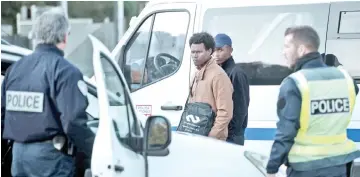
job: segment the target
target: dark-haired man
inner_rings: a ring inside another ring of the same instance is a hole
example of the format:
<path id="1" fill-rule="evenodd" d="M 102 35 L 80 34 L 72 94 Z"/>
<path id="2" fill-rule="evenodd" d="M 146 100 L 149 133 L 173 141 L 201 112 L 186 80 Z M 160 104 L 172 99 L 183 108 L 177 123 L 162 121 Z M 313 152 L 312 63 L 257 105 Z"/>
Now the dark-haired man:
<path id="1" fill-rule="evenodd" d="M 228 142 L 240 145 L 244 145 L 245 137 L 244 136 L 248 121 L 248 110 L 250 99 L 249 90 L 249 85 L 247 76 L 243 70 L 235 64 L 235 61 L 232 56 L 232 51 L 233 51 L 231 38 L 227 35 L 223 33 L 215 35 L 215 51 L 213 55 L 218 65 L 222 67 L 227 74 L 231 81 L 234 89 L 233 96 L 233 102 L 234 106 L 233 113 L 233 117 L 229 125 L 229 132 L 227 140 Z"/>
<path id="2" fill-rule="evenodd" d="M 233 110 L 233 103 L 232 98 L 233 88 L 231 82 L 229 78 L 223 69 L 213 60 L 211 56 L 214 51 L 215 45 L 213 37 L 209 34 L 205 32 L 197 33 L 192 36 L 189 42 L 191 50 L 191 56 L 196 67 L 198 71 L 196 73 L 195 78 L 192 79 L 191 86 L 191 90 L 189 98 L 189 103 L 195 102 L 199 102 L 206 103 L 210 104 L 212 109 L 215 113 L 216 117 L 214 123 L 208 136 L 213 137 L 220 140 L 226 140 L 228 136 L 228 124 L 232 118 Z"/>

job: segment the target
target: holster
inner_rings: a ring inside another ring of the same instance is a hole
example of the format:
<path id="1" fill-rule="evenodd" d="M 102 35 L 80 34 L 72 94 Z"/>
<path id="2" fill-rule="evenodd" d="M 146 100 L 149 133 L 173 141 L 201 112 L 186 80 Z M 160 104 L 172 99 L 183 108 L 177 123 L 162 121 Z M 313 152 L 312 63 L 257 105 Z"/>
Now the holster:
<path id="1" fill-rule="evenodd" d="M 55 148 L 65 154 L 70 156 L 74 156 L 75 155 L 75 151 L 73 143 L 71 143 L 67 137 L 62 135 L 56 135 L 52 140 L 52 142 Z"/>

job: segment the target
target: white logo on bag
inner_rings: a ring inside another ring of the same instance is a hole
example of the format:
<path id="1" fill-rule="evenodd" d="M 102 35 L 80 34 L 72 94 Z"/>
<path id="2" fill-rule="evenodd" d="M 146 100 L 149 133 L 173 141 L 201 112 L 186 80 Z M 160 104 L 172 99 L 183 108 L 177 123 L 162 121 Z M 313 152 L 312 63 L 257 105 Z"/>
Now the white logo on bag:
<path id="1" fill-rule="evenodd" d="M 200 122 L 201 121 L 199 117 L 197 116 L 191 115 L 187 115 L 186 118 L 187 121 L 190 122 L 195 123 L 195 124 Z"/>

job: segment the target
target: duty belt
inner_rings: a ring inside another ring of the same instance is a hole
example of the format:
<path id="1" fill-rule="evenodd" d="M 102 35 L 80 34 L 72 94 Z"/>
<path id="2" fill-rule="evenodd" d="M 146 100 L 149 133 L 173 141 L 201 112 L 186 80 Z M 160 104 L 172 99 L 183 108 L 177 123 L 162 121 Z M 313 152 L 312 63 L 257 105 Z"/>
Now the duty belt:
<path id="1" fill-rule="evenodd" d="M 74 148 L 73 144 L 68 141 L 66 137 L 61 135 L 59 135 L 55 136 L 52 140 L 53 146 L 58 150 L 66 154 L 70 155 L 74 155 Z"/>

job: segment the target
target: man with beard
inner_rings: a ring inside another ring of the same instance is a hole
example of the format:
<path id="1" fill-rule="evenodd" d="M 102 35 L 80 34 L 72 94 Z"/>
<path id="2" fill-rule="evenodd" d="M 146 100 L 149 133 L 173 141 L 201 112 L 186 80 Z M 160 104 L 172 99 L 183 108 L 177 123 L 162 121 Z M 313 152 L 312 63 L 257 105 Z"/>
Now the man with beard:
<path id="1" fill-rule="evenodd" d="M 324 63 L 319 52 L 320 39 L 316 31 L 311 26 L 298 26 L 289 28 L 285 32 L 285 37 L 283 53 L 290 68 L 294 69 L 294 73 L 285 78 L 281 85 L 277 105 L 277 111 L 279 118 L 277 125 L 277 129 L 269 160 L 266 169 L 269 176 L 275 176 L 280 166 L 284 163 L 287 167 L 287 176 L 292 177 L 319 177 L 323 176 L 332 177 L 346 177 L 346 165 L 360 156 L 360 151 L 356 148 L 356 144 L 347 138 L 346 130 L 352 116 L 352 112 L 354 108 L 356 96 L 359 90 L 351 77 L 343 68 L 329 67 Z"/>

